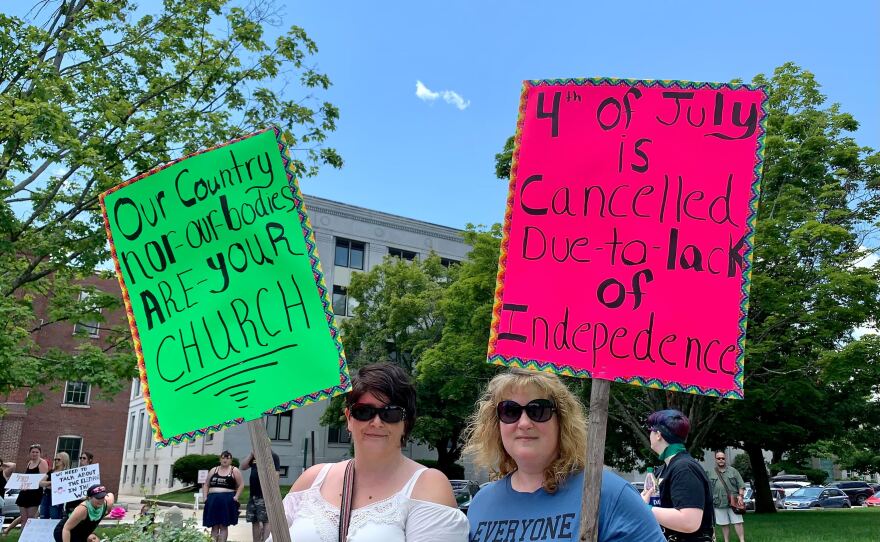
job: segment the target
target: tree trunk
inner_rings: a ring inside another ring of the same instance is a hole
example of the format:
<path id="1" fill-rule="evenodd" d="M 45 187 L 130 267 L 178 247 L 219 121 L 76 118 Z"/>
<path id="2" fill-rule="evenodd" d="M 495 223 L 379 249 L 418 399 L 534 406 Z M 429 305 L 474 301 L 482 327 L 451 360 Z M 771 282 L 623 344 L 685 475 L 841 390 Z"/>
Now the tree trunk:
<path id="1" fill-rule="evenodd" d="M 434 443 L 434 447 L 437 451 L 438 455 L 438 463 L 437 468 L 449 478 L 456 478 L 457 476 L 453 471 L 453 466 L 458 458 L 458 454 L 449 450 L 449 438 L 442 438 Z"/>
<path id="2" fill-rule="evenodd" d="M 743 448 L 748 455 L 754 478 L 753 495 L 755 499 L 755 507 L 756 513 L 777 513 L 775 502 L 771 494 L 769 484 L 769 477 L 765 465 L 761 447 L 756 445 L 745 442 Z"/>

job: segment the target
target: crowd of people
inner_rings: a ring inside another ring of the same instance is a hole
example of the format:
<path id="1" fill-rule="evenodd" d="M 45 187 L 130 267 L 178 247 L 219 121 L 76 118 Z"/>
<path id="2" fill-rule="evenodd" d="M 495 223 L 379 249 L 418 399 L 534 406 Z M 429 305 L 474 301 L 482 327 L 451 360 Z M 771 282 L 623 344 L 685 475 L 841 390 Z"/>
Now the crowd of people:
<path id="1" fill-rule="evenodd" d="M 352 379 L 352 390 L 345 397 L 344 417 L 352 439 L 354 458 L 336 463 L 315 465 L 302 473 L 282 501 L 292 541 L 344 540 L 348 542 L 445 542 L 491 540 L 527 540 L 547 542 L 575 539 L 579 534 L 587 440 L 585 408 L 559 377 L 548 373 L 511 369 L 491 379 L 470 420 L 464 452 L 478 466 L 496 477 L 472 498 L 467 517 L 458 509 L 449 480 L 441 471 L 424 467 L 401 453 L 416 421 L 416 391 L 404 369 L 388 362 L 362 367 Z M 720 524 L 727 542 L 729 524 L 733 524 L 740 541 L 744 542 L 741 517 L 730 510 L 742 504 L 742 477 L 726 463 L 724 452 L 717 452 L 715 472 L 706 472 L 684 447 L 691 425 L 686 416 L 677 410 L 663 410 L 648 416 L 649 441 L 661 464 L 656 489 L 648 488 L 640 495 L 634 487 L 612 472 L 603 472 L 598 517 L 600 542 L 714 542 L 714 524 Z M 114 497 L 100 484 L 89 488 L 86 499 L 63 505 L 51 505 L 52 474 L 71 468 L 71 459 L 65 451 L 54 454 L 52 467 L 43 457 L 40 445 L 32 445 L 23 473 L 44 475 L 39 489 L 20 491 L 17 500 L 23 524 L 36 517 L 60 520 L 55 531 L 56 542 L 96 541 L 93 530 L 112 507 Z M 268 517 L 253 451 L 237 469 L 230 451 L 222 452 L 219 465 L 210 470 L 202 489 L 205 505 L 202 522 L 215 542 L 226 542 L 229 527 L 238 523 L 241 495 L 244 488 L 242 470 L 250 470 L 250 493 L 246 514 L 255 542 L 271 540 Z M 0 496 L 16 464 L 0 461 Z M 78 464 L 93 464 L 94 455 L 83 451 Z M 659 503 L 652 507 L 652 491 L 659 491 Z M 278 455 L 273 453 L 274 469 L 280 470 Z"/>

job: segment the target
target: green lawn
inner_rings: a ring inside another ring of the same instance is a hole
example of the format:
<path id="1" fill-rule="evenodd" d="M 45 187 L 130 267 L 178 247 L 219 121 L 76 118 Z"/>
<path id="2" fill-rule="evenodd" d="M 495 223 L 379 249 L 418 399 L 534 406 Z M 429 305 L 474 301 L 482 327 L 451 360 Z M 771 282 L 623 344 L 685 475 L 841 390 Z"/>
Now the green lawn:
<path id="1" fill-rule="evenodd" d="M 745 517 L 745 538 L 749 542 L 871 542 L 880 540 L 880 508 L 855 508 L 847 510 L 809 510 L 799 511 L 795 510 L 781 511 L 775 514 L 758 514 L 748 513 Z M 720 529 L 716 529 L 718 542 L 724 542 Z M 732 527 L 730 537 L 731 542 L 738 540 Z"/>
<path id="2" fill-rule="evenodd" d="M 150 499 L 154 498 L 161 501 L 168 501 L 180 503 L 192 507 L 194 500 L 193 493 L 195 493 L 195 489 L 186 489 L 158 495 L 146 497 Z M 243 506 L 248 502 L 249 496 L 249 486 L 245 486 L 240 497 L 240 501 Z M 282 496 L 286 495 L 290 489 L 290 485 L 281 485 L 280 490 Z M 200 504 L 204 503 L 200 497 Z"/>

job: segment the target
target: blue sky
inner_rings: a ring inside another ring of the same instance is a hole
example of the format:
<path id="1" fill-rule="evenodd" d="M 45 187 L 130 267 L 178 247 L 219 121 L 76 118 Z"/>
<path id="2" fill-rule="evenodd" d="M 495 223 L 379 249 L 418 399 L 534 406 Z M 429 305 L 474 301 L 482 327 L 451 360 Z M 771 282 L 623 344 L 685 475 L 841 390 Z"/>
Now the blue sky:
<path id="1" fill-rule="evenodd" d="M 514 131 L 522 79 L 609 76 L 644 79 L 679 79 L 726 82 L 734 78 L 750 79 L 791 60 L 814 73 L 830 101 L 838 102 L 862 123 L 856 139 L 863 145 L 880 148 L 880 61 L 880 2 L 750 1 L 728 2 L 506 2 L 473 0 L 437 2 L 292 2 L 281 8 L 287 23 L 301 25 L 318 44 L 317 64 L 335 83 L 328 98 L 342 110 L 339 126 L 328 142 L 342 154 L 347 165 L 340 171 L 324 170 L 319 177 L 303 181 L 305 193 L 454 227 L 502 221 L 507 185 L 494 177 L 494 155 Z M 439 97 L 425 102 L 416 96 L 417 80 Z M 464 109 L 446 101 L 442 92 L 453 92 L 468 104 Z"/>

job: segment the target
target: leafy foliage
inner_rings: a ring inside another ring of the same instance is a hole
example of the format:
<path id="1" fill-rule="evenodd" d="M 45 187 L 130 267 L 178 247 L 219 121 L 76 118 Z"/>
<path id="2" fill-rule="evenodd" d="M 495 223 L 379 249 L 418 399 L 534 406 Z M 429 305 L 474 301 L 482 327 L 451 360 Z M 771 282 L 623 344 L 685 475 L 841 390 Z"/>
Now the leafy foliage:
<path id="1" fill-rule="evenodd" d="M 150 517 L 142 516 L 136 520 L 134 524 L 121 528 L 121 532 L 107 539 L 111 542 L 211 542 L 211 537 L 200 528 L 194 519 L 190 518 L 184 521 L 182 525 L 177 525 L 166 522 L 162 523 L 154 523 Z"/>
<path id="2" fill-rule="evenodd" d="M 294 26 L 270 42 L 263 31 L 278 20 L 266 1 L 258 0 L 243 8 L 221 0 L 166 0 L 149 14 L 130 1 L 78 1 L 47 0 L 36 2 L 27 20 L 0 13 L 0 243 L 0 392 L 77 377 L 99 385 L 111 394 L 133 374 L 133 359 L 127 348 L 127 330 L 108 330 L 114 334 L 105 352 L 85 347 L 82 351 L 44 353 L 38 358 L 33 336 L 49 323 L 97 319 L 100 310 L 119 307 L 113 296 L 93 295 L 87 303 L 78 301 L 79 284 L 109 258 L 97 196 L 125 179 L 187 153 L 237 137 L 270 124 L 278 125 L 293 148 L 296 167 L 304 175 L 315 175 L 320 165 L 342 166 L 340 155 L 323 143 L 336 126 L 339 111 L 330 102 L 321 102 L 311 93 L 329 88 L 329 77 L 311 67 L 309 60 L 318 48 L 301 27 Z M 35 324 L 33 301 L 43 296 L 50 298 L 50 320 Z"/>

